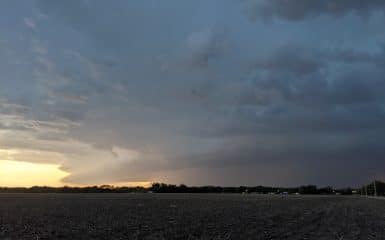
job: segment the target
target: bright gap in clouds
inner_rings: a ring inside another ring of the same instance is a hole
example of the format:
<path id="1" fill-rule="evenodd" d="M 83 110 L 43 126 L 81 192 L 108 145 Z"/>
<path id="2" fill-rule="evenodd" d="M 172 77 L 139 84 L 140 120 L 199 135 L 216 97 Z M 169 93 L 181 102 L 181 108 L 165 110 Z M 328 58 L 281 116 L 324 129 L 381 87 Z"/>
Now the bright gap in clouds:
<path id="1" fill-rule="evenodd" d="M 59 165 L 51 164 L 39 164 L 35 163 L 25 162 L 6 160 L 0 160 L 0 185 L 10 187 L 19 187 L 44 186 L 61 186 L 65 185 L 60 180 L 69 175 L 70 174 L 66 172 L 61 170 Z"/>

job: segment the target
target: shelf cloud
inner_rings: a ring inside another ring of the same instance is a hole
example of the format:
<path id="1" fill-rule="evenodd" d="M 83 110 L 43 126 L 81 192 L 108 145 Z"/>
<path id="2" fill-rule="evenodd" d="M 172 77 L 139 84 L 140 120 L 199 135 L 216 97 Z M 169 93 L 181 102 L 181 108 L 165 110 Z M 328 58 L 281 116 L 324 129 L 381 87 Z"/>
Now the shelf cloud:
<path id="1" fill-rule="evenodd" d="M 56 164 L 70 174 L 62 180 L 64 184 L 100 184 L 104 183 L 162 181 L 171 183 L 237 185 L 294 185 L 308 183 L 339 186 L 356 185 L 373 178 L 384 178 L 385 128 L 385 69 L 384 1 L 349 1 L 267 0 L 159 1 L 59 1 L 37 0 L 22 4 L 6 1 L 0 3 L 0 70 L 2 74 L 0 82 L 0 149 L 16 150 L 9 160 Z"/>

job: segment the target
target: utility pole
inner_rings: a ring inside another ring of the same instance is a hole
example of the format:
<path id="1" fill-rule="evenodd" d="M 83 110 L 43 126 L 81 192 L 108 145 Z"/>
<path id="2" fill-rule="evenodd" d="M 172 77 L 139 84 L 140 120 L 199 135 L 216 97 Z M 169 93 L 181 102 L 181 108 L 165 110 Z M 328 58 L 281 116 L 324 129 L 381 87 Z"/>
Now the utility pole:
<path id="1" fill-rule="evenodd" d="M 376 185 L 376 181 L 375 179 L 373 185 L 374 183 L 374 196 L 377 196 L 377 190 Z"/>

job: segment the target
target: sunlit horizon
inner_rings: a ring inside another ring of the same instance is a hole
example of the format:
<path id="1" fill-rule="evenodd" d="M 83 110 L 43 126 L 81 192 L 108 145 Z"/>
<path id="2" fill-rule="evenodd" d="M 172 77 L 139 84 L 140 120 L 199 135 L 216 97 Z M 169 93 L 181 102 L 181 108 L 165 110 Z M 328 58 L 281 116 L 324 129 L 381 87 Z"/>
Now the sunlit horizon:
<path id="1" fill-rule="evenodd" d="M 69 183 L 62 180 L 71 174 L 60 169 L 61 165 L 55 164 L 35 163 L 22 161 L 12 160 L 0 160 L 0 187 L 31 187 L 36 186 L 59 187 L 69 186 L 70 187 L 76 187 L 97 186 L 108 185 L 116 187 L 120 187 L 125 186 L 130 187 L 134 187 L 138 186 L 143 187 L 147 187 L 151 185 L 151 181 L 139 181 L 131 182 L 123 181 L 110 183 L 110 182 L 105 183 L 101 184 L 85 184 Z"/>
<path id="2" fill-rule="evenodd" d="M 7 160 L 0 160 L 0 186 L 5 187 L 21 187 L 44 186 L 48 186 L 57 187 L 65 185 L 61 180 L 66 177 L 70 175 L 70 174 L 60 169 L 60 165 L 54 164 L 48 164 L 25 162 L 21 161 Z"/>

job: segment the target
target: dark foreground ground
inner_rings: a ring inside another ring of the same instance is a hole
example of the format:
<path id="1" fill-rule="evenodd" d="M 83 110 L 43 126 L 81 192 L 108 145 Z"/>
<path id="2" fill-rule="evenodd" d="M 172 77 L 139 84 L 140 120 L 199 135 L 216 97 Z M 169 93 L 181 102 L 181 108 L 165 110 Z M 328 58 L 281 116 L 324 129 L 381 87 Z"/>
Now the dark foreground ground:
<path id="1" fill-rule="evenodd" d="M 288 196 L 228 195 L 220 195 L 156 194 L 0 194 L 0 239 L 154 239 L 314 239 L 318 240 L 343 239 L 385 239 L 385 200 L 368 199 L 357 197 Z"/>

